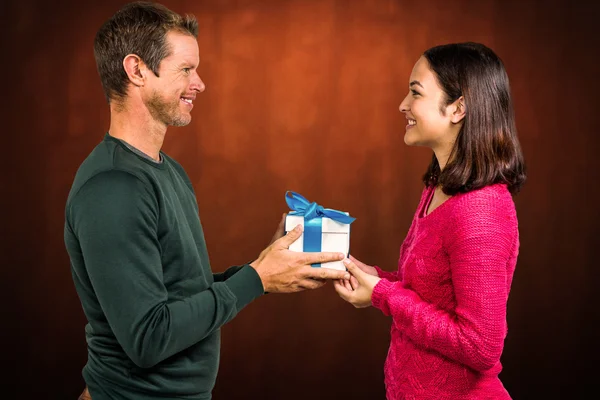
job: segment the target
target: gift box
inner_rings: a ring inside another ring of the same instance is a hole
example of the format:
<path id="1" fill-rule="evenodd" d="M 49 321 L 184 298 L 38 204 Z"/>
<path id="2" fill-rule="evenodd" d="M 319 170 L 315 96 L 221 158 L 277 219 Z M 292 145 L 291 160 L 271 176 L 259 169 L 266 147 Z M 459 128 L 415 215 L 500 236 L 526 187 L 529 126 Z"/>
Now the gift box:
<path id="1" fill-rule="evenodd" d="M 350 225 L 355 219 L 346 212 L 324 208 L 316 203 L 312 203 L 298 193 L 287 191 L 285 197 L 287 203 L 291 210 L 286 217 L 285 228 L 286 234 L 299 224 L 303 226 L 303 235 L 289 247 L 290 250 L 300 252 L 340 252 L 349 255 L 350 235 Z M 341 261 L 318 264 L 312 264 L 313 267 L 321 267 L 346 271 L 346 267 Z"/>

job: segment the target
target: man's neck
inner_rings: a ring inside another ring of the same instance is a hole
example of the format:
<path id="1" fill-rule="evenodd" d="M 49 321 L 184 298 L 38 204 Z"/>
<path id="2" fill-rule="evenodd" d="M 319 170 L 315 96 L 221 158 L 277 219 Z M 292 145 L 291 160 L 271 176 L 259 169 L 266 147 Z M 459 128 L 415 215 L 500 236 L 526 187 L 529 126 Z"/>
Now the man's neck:
<path id="1" fill-rule="evenodd" d="M 121 139 L 150 157 L 156 161 L 160 161 L 160 150 L 162 146 L 166 132 L 166 126 L 154 120 L 145 108 L 141 111 L 127 105 L 124 107 L 117 107 L 111 104 L 111 121 L 109 130 L 109 134 L 113 137 Z"/>

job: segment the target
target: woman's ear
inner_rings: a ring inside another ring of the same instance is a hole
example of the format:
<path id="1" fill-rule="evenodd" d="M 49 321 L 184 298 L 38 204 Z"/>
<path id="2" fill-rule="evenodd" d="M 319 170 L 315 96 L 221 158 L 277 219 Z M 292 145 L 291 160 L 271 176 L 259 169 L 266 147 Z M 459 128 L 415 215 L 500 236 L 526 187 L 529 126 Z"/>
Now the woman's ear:
<path id="1" fill-rule="evenodd" d="M 455 101 L 453 105 L 453 109 L 454 109 L 451 116 L 451 121 L 455 124 L 456 124 L 462 121 L 466 115 L 467 109 L 466 111 L 466 106 L 465 101 L 463 96 L 460 97 L 460 98 Z"/>

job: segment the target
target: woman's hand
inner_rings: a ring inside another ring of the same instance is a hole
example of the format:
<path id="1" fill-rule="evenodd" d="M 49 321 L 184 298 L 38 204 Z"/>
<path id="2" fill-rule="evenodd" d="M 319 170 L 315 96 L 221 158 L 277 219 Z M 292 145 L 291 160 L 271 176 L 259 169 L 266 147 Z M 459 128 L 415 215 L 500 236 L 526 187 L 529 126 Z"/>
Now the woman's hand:
<path id="1" fill-rule="evenodd" d="M 366 272 L 353 261 L 345 258 L 344 263 L 351 275 L 350 282 L 343 283 L 339 281 L 334 281 L 334 286 L 336 291 L 341 298 L 355 306 L 357 308 L 362 308 L 371 306 L 371 299 L 373 290 L 376 285 L 381 279 L 375 275 Z M 376 274 L 375 268 L 369 266 L 355 259 L 354 259 L 364 266 L 367 271 L 372 271 Z"/>

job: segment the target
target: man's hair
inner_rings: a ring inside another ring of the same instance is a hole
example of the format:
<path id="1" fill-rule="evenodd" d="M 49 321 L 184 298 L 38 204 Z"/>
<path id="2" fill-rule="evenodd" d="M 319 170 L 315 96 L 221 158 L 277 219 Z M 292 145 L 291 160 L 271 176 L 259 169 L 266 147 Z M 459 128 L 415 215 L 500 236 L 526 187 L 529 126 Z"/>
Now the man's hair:
<path id="1" fill-rule="evenodd" d="M 466 192 L 496 183 L 505 183 L 512 194 L 518 193 L 526 178 L 524 161 L 517 134 L 508 77 L 501 59 L 489 48 L 481 44 L 471 42 L 436 46 L 426 51 L 424 55 L 440 86 L 446 95 L 441 108 L 451 104 L 463 96 L 466 107 L 466 114 L 446 166 L 442 172 L 435 154 L 423 178 L 425 185 L 441 185 L 445 194 L 452 195 L 461 192 Z"/>
<path id="2" fill-rule="evenodd" d="M 173 31 L 197 37 L 198 33 L 198 23 L 194 16 L 190 15 L 182 16 L 157 3 L 145 2 L 133 2 L 124 6 L 102 25 L 96 35 L 94 45 L 94 51 L 97 67 L 105 94 L 109 103 L 113 100 L 121 100 L 126 97 L 129 80 L 123 65 L 124 58 L 130 54 L 135 54 L 158 76 L 160 62 L 172 52 L 167 43 L 166 36 L 168 32 Z"/>

